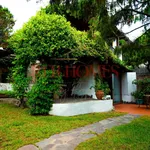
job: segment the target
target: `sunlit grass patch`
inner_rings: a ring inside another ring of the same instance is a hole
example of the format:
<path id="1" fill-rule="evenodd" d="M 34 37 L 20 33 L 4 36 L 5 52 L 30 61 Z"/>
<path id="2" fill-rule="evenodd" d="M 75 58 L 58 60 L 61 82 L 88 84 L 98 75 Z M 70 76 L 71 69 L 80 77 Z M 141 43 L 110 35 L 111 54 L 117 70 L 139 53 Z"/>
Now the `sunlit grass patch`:
<path id="1" fill-rule="evenodd" d="M 106 132 L 95 137 L 80 144 L 76 149 L 77 150 L 150 150 L 150 117 L 146 116 L 144 116 L 134 120 L 129 124 L 118 126 L 106 131 Z"/>
<path id="2" fill-rule="evenodd" d="M 29 115 L 28 109 L 23 109 L 13 105 L 9 104 L 0 103 L 0 149 L 4 150 L 15 150 L 20 147 L 27 144 L 33 144 L 41 140 L 49 137 L 52 135 L 62 132 L 66 131 L 83 126 L 108 118 L 122 115 L 123 113 L 114 112 L 102 113 L 95 113 L 76 116 L 70 117 L 50 116 L 33 116 Z"/>

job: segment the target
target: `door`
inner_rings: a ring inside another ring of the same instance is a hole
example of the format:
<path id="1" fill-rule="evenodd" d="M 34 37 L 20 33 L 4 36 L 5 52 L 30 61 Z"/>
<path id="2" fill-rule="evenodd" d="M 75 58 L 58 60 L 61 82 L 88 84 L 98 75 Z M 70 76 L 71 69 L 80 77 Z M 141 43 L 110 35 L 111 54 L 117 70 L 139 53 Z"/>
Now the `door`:
<path id="1" fill-rule="evenodd" d="M 120 80 L 119 76 L 118 76 L 114 74 L 112 74 L 112 90 L 113 102 L 116 103 L 120 103 L 121 101 L 121 93 L 120 84 Z"/>

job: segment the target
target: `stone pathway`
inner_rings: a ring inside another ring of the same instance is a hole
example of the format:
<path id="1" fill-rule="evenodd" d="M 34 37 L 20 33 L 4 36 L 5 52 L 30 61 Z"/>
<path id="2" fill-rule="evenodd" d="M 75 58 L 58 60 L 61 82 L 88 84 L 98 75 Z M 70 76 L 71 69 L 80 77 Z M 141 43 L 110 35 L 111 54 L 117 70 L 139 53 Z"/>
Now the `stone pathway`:
<path id="1" fill-rule="evenodd" d="M 49 138 L 35 144 L 37 146 L 31 145 L 29 145 L 19 148 L 19 150 L 39 150 L 37 149 L 44 150 L 74 150 L 76 146 L 82 142 L 95 136 L 98 134 L 105 132 L 106 129 L 109 129 L 115 126 L 119 126 L 120 125 L 129 123 L 136 118 L 140 116 L 139 115 L 135 115 L 127 114 L 127 115 L 111 118 L 106 119 L 93 124 L 92 124 L 69 131 L 54 135 Z"/>

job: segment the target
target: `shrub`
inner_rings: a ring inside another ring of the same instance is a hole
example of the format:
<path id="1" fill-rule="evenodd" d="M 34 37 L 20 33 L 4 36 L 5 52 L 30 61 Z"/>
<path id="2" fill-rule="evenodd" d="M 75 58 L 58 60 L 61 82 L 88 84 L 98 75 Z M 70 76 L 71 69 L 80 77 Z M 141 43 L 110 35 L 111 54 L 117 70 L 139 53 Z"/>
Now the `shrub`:
<path id="1" fill-rule="evenodd" d="M 30 109 L 30 113 L 33 115 L 47 115 L 51 109 L 52 108 L 53 100 L 53 92 L 58 93 L 61 86 L 62 80 L 62 79 L 61 75 L 59 75 L 50 70 L 41 70 L 37 75 L 37 80 L 35 84 L 34 84 L 32 88 L 28 93 L 27 95 L 28 99 L 27 103 Z"/>
<path id="2" fill-rule="evenodd" d="M 144 93 L 142 91 L 138 90 L 136 91 L 131 93 L 132 97 L 133 95 L 136 100 L 141 99 L 143 99 Z"/>
<path id="3" fill-rule="evenodd" d="M 20 106 L 24 107 L 26 106 L 25 103 L 25 98 L 27 94 L 28 88 L 29 90 L 29 85 L 31 78 L 27 77 L 26 72 L 28 72 L 24 69 L 20 69 L 21 67 L 19 67 L 16 65 L 13 69 L 13 80 L 12 85 L 14 93 L 14 97 L 18 99 L 20 102 L 19 107 L 22 107 Z M 22 68 L 26 68 L 24 67 L 22 67 Z"/>
<path id="4" fill-rule="evenodd" d="M 137 85 L 139 90 L 145 94 L 150 94 L 150 78 L 143 78 L 145 79 L 135 80 L 134 79 L 133 84 Z"/>

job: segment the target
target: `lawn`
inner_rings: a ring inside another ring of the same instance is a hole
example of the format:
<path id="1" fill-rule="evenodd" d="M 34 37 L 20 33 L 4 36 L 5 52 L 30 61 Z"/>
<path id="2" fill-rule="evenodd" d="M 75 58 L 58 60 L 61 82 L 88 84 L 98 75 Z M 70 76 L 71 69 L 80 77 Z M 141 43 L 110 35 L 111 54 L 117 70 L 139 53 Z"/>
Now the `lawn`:
<path id="1" fill-rule="evenodd" d="M 106 132 L 82 143 L 75 149 L 78 150 L 150 150 L 150 117 L 147 116 L 143 116 L 133 121 L 129 124 L 118 126 L 106 131 Z"/>
<path id="2" fill-rule="evenodd" d="M 95 113 L 70 117 L 47 116 L 33 116 L 29 115 L 28 109 L 17 108 L 19 107 L 9 104 L 0 103 L 0 149 L 3 150 L 15 150 L 20 147 L 27 144 L 33 144 L 45 138 L 47 138 L 54 134 L 56 134 L 65 131 L 71 130 L 71 129 L 83 126 L 111 117 L 119 116 L 123 114 L 123 113 L 114 112 L 104 113 Z"/>

